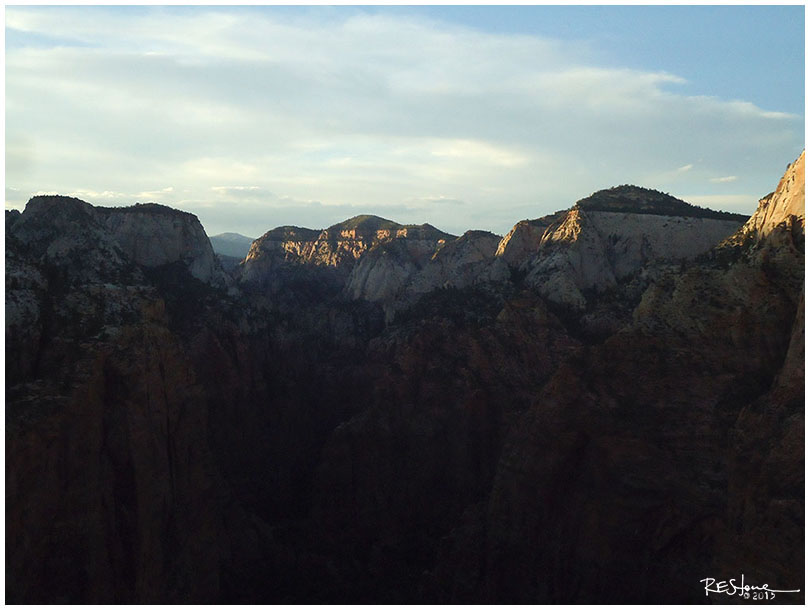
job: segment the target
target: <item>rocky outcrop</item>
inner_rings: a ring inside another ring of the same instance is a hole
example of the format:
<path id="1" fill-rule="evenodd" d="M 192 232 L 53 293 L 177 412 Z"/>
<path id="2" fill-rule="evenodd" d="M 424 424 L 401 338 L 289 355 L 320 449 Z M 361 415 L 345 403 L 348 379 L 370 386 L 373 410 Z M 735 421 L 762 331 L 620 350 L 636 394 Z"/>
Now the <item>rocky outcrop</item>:
<path id="1" fill-rule="evenodd" d="M 347 281 L 346 292 L 353 299 L 363 299 L 375 302 L 394 303 L 406 297 L 406 292 L 413 278 L 429 261 L 436 252 L 437 241 L 408 238 L 399 238 L 378 245 L 365 254 L 357 263 Z"/>
<path id="2" fill-rule="evenodd" d="M 509 266 L 516 267 L 523 263 L 537 252 L 539 248 L 546 230 L 552 225 L 558 222 L 565 216 L 566 212 L 563 211 L 534 220 L 524 220 L 517 223 L 501 241 L 498 246 L 496 256 L 501 257 Z"/>
<path id="3" fill-rule="evenodd" d="M 388 321 L 392 320 L 396 313 L 413 305 L 423 296 L 438 289 L 454 288 L 459 289 L 481 284 L 506 282 L 510 274 L 508 267 L 494 256 L 501 237 L 485 231 L 468 231 L 458 239 L 440 242 L 409 237 L 403 239 L 399 238 L 375 247 L 360 259 L 348 279 L 346 292 L 352 299 L 362 299 L 381 304 L 386 312 Z"/>
<path id="4" fill-rule="evenodd" d="M 389 268 L 399 275 L 410 266 L 418 265 L 425 252 L 432 251 L 451 236 L 429 225 L 403 225 L 374 216 L 364 215 L 355 217 L 321 231 L 291 227 L 280 227 L 272 230 L 254 242 L 246 259 L 242 275 L 242 282 L 257 284 L 272 283 L 274 275 L 279 268 L 302 267 L 317 267 L 331 269 L 329 276 L 342 289 L 358 259 L 378 246 L 399 239 L 408 239 L 411 243 L 394 247 L 406 256 L 399 264 L 403 269 Z M 369 275 L 376 278 L 381 272 L 372 270 L 376 258 L 360 271 L 356 279 L 349 281 L 351 294 L 377 291 L 373 286 L 365 290 Z M 382 250 L 377 254 L 382 259 L 395 250 Z M 389 292 L 400 280 L 393 280 Z M 389 262 L 381 262 L 381 270 Z"/>
<path id="5" fill-rule="evenodd" d="M 74 198 L 58 196 L 38 196 L 32 198 L 19 218 L 12 225 L 10 235 L 40 260 L 83 273 L 89 282 L 102 275 L 109 276 L 114 269 L 123 272 L 135 265 L 151 268 L 180 263 L 196 278 L 206 283 L 221 286 L 226 282 L 202 227 L 194 215 L 155 204 L 136 205 L 128 208 L 100 208 Z M 79 260 L 82 255 L 93 255 L 93 260 Z"/>
<path id="6" fill-rule="evenodd" d="M 196 216 L 157 204 L 137 204 L 127 208 L 96 208 L 97 212 L 112 235 L 130 260 L 145 267 L 157 267 L 171 263 L 180 262 L 187 267 L 192 276 L 203 282 L 221 286 L 225 284 L 225 277 L 217 261 L 211 244 Z"/>
<path id="7" fill-rule="evenodd" d="M 741 226 L 742 220 L 732 217 L 712 217 L 709 212 L 680 201 L 681 207 L 672 202 L 660 209 L 668 213 L 673 208 L 686 215 L 676 216 L 658 214 L 656 207 L 643 198 L 648 189 L 630 190 L 628 186 L 620 192 L 634 194 L 626 204 L 622 198 L 610 208 L 583 200 L 560 219 L 546 228 L 534 255 L 519 265 L 526 274 L 526 282 L 553 302 L 583 311 L 587 303 L 587 293 L 604 292 L 641 270 L 645 265 L 657 261 L 689 261 L 706 252 Z M 618 210 L 604 212 L 601 208 Z M 598 193 L 590 197 L 598 199 Z"/>
<path id="8" fill-rule="evenodd" d="M 7 522 L 8 536 L 7 599 L 17 601 L 52 603 L 73 600 L 101 603 L 212 598 L 219 594 L 217 547 L 220 515 L 206 439 L 205 413 L 197 408 L 200 392 L 177 338 L 169 331 L 163 301 L 99 219 L 93 206 L 80 201 L 54 197 L 33 199 L 6 239 L 6 350 Z"/>
<path id="9" fill-rule="evenodd" d="M 743 236 L 753 235 L 757 241 L 763 240 L 779 226 L 785 224 L 792 227 L 796 226 L 800 232 L 804 232 L 805 218 L 804 202 L 805 198 L 805 155 L 804 150 L 799 158 L 789 166 L 774 192 L 760 200 L 758 208 L 754 214 L 746 223 L 741 232 Z"/>
<path id="10" fill-rule="evenodd" d="M 494 256 L 502 237 L 486 231 L 468 231 L 457 239 L 446 243 L 438 249 L 426 266 L 413 280 L 410 290 L 416 295 L 428 293 L 437 288 L 463 288 L 480 283 L 501 282 L 507 279 L 509 274 L 508 269 L 505 265 L 499 265 Z"/>
<path id="11" fill-rule="evenodd" d="M 102 277 L 123 282 L 131 272 L 131 264 L 120 245 L 107 229 L 93 206 L 78 199 L 58 196 L 39 196 L 31 199 L 17 221 L 13 224 L 9 236 L 20 252 L 25 251 L 27 261 L 50 265 L 77 282 L 98 282 Z"/>
<path id="12" fill-rule="evenodd" d="M 363 215 L 355 217 L 324 230 L 307 253 L 306 260 L 312 264 L 339 267 L 350 267 L 366 252 L 378 244 L 390 241 L 397 238 L 405 238 L 423 241 L 431 241 L 437 244 L 451 237 L 428 224 L 418 225 L 402 225 L 374 216 Z"/>
<path id="13" fill-rule="evenodd" d="M 629 326 L 562 365 L 512 431 L 504 449 L 487 503 L 470 508 L 449 540 L 434 574 L 446 600 L 480 599 L 530 603 L 570 603 L 594 600 L 604 603 L 640 603 L 656 599 L 694 603 L 707 601 L 699 580 L 713 574 L 736 575 L 745 565 L 746 582 L 804 590 L 802 538 L 803 456 L 803 365 L 798 367 L 803 332 L 803 245 L 786 219 L 794 214 L 763 209 L 776 226 L 768 239 L 729 262 L 726 256 L 709 257 L 681 273 L 664 274 L 645 294 Z M 780 601 L 801 604 L 802 594 L 784 594 Z M 451 563 L 464 555 L 461 570 Z M 784 180 L 776 195 L 785 195 Z"/>
<path id="14" fill-rule="evenodd" d="M 706 602 L 700 578 L 745 575 L 748 582 L 803 590 L 804 274 L 803 173 L 797 169 L 762 205 L 750 224 L 630 186 L 601 192 L 550 218 L 520 222 L 506 238 L 473 230 L 456 239 L 427 226 L 402 226 L 374 217 L 359 217 L 321 232 L 282 226 L 257 240 L 241 272 L 243 290 L 228 293 L 194 277 L 184 255 L 158 267 L 137 262 L 107 224 L 108 214 L 77 200 L 39 200 L 20 217 L 6 215 L 6 506 L 8 599 L 23 602 L 414 603 Z M 727 230 L 735 235 L 711 249 L 711 235 Z"/>

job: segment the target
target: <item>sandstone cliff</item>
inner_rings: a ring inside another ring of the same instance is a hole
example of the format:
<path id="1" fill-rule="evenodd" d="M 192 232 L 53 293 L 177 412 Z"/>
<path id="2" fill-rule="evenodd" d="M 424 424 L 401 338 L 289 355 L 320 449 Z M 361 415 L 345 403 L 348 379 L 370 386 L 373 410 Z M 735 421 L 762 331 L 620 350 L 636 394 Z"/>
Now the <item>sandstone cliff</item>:
<path id="1" fill-rule="evenodd" d="M 429 225 L 402 225 L 374 216 L 365 215 L 355 217 L 321 231 L 294 227 L 281 227 L 271 230 L 253 243 L 239 275 L 243 283 L 270 287 L 277 286 L 279 276 L 311 278 L 317 276 L 319 280 L 333 285 L 338 292 L 348 283 L 350 293 L 363 292 L 371 276 L 391 285 L 385 292 L 396 291 L 403 271 L 390 266 L 395 277 L 389 280 L 384 270 L 387 262 L 375 271 L 371 270 L 377 257 L 364 265 L 356 279 L 348 280 L 356 261 L 376 247 L 400 239 L 406 239 L 409 243 L 393 246 L 407 253 L 400 266 L 416 265 L 426 252 L 431 252 L 449 236 Z M 377 255 L 384 257 L 387 250 L 381 250 Z M 371 286 L 370 292 L 381 290 Z"/>
<path id="2" fill-rule="evenodd" d="M 155 267 L 179 261 L 187 267 L 192 276 L 204 282 L 219 285 L 225 285 L 225 277 L 216 260 L 212 246 L 196 216 L 156 204 L 138 204 L 127 208 L 95 208 L 97 213 L 130 260 L 145 267 Z"/>
<path id="3" fill-rule="evenodd" d="M 633 187 L 609 188 L 552 217 L 518 223 L 506 238 L 475 230 L 456 238 L 432 229 L 361 216 L 321 232 L 282 226 L 257 240 L 241 272 L 243 289 L 229 294 L 193 276 L 185 249 L 155 248 L 172 261 L 154 266 L 115 232 L 126 223 L 155 224 L 166 238 L 182 234 L 154 219 L 115 219 L 79 200 L 37 199 L 23 215 L 6 215 L 7 577 L 10 602 L 415 603 L 706 602 L 700 577 L 733 577 L 744 567 L 747 581 L 803 590 L 804 225 L 802 156 L 748 223 Z M 137 214 L 164 214 L 151 206 Z"/>
<path id="4" fill-rule="evenodd" d="M 95 207 L 78 199 L 59 196 L 38 196 L 32 198 L 21 215 L 10 228 L 9 235 L 30 248 L 39 260 L 67 267 L 90 275 L 108 274 L 114 269 L 122 270 L 134 264 L 149 268 L 178 263 L 188 269 L 192 276 L 206 283 L 222 286 L 225 280 L 204 230 L 194 215 L 155 204 L 146 204 L 123 208 L 107 208 Z M 92 260 L 78 260 L 79 253 L 94 256 Z"/>
<path id="5" fill-rule="evenodd" d="M 566 215 L 564 211 L 534 220 L 524 220 L 517 223 L 501 241 L 496 252 L 496 256 L 500 257 L 511 266 L 518 266 L 536 253 L 539 248 L 546 229 L 560 221 Z"/>
<path id="6" fill-rule="evenodd" d="M 177 338 L 168 329 L 164 303 L 91 206 L 78 200 L 51 197 L 33 199 L 6 237 L 6 365 L 7 521 L 9 555 L 7 565 L 7 600 L 46 603 L 68 600 L 96 602 L 203 600 L 219 594 L 220 586 L 213 567 L 217 564 L 218 509 L 206 438 L 205 413 L 196 408 L 200 392 Z"/>
<path id="7" fill-rule="evenodd" d="M 702 209 L 655 191 L 634 187 L 618 187 L 596 193 L 580 201 L 567 213 L 545 224 L 541 220 L 532 225 L 515 226 L 509 240 L 501 244 L 499 251 L 512 266 L 518 266 L 526 275 L 526 281 L 552 302 L 582 310 L 587 306 L 587 293 L 604 292 L 641 270 L 646 264 L 658 261 L 690 261 L 739 229 L 744 218 Z M 521 261 L 517 253 L 527 253 Z"/>
<path id="8" fill-rule="evenodd" d="M 760 200 L 758 209 L 748 221 L 743 229 L 744 234 L 754 233 L 758 241 L 763 239 L 783 223 L 796 224 L 800 225 L 803 232 L 805 221 L 804 201 L 805 195 L 805 155 L 804 150 L 799 158 L 789 166 L 774 192 Z"/>
<path id="9" fill-rule="evenodd" d="M 804 589 L 801 546 L 789 541 L 801 539 L 803 502 L 803 368 L 802 361 L 804 240 L 791 224 L 798 205 L 777 207 L 790 191 L 802 192 L 803 175 L 784 180 L 757 213 L 774 227 L 768 239 L 730 260 L 724 248 L 683 272 L 661 276 L 646 292 L 629 326 L 560 367 L 513 430 L 504 448 L 489 499 L 469 509 L 441 553 L 434 580 L 448 600 L 476 599 L 563 603 L 591 600 L 637 603 L 655 599 L 698 603 L 705 594 L 694 584 L 711 573 L 735 574 L 743 563 L 747 580 L 794 583 L 787 588 Z M 751 243 L 745 236 L 762 225 L 755 221 L 740 230 L 740 241 Z M 803 593 L 781 600 L 801 604 Z"/>
<path id="10" fill-rule="evenodd" d="M 346 291 L 352 299 L 362 299 L 382 304 L 390 321 L 397 312 L 413 305 L 424 295 L 441 288 L 463 288 L 479 284 L 504 282 L 509 276 L 509 268 L 494 258 L 495 251 L 500 240 L 499 236 L 485 231 L 468 231 L 459 238 L 439 242 L 408 237 L 403 242 L 398 239 L 372 249 L 356 265 L 347 281 Z"/>

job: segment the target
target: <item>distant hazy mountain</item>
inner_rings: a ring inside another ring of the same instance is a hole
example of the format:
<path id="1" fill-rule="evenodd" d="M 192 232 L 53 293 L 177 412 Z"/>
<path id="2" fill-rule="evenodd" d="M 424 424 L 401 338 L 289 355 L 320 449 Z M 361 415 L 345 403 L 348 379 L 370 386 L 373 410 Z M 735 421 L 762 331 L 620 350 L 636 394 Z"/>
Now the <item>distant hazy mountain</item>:
<path id="1" fill-rule="evenodd" d="M 227 232 L 210 237 L 210 241 L 213 248 L 216 253 L 221 255 L 243 259 L 246 257 L 254 238 L 249 237 L 236 233 Z"/>

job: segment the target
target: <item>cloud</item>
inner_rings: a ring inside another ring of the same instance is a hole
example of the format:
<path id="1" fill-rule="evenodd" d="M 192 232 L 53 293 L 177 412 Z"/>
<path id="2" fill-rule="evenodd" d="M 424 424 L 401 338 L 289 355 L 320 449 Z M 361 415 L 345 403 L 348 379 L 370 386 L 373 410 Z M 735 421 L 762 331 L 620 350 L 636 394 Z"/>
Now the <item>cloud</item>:
<path id="1" fill-rule="evenodd" d="M 715 178 L 711 178 L 710 181 L 716 183 L 726 183 L 733 182 L 737 180 L 738 180 L 738 176 L 732 176 L 719 177 Z"/>
<path id="2" fill-rule="evenodd" d="M 175 8 L 7 7 L 5 24 L 21 37 L 48 35 L 54 44 L 10 47 L 6 55 L 7 183 L 21 192 L 47 190 L 116 195 L 156 199 L 171 206 L 195 206 L 204 222 L 216 222 L 215 231 L 230 230 L 226 209 L 255 214 L 252 225 L 270 221 L 264 211 L 286 206 L 325 224 L 336 211 L 397 213 L 450 230 L 462 230 L 466 222 L 503 233 L 519 218 L 542 216 L 600 188 L 631 182 L 662 189 L 675 180 L 681 189 L 695 192 L 713 176 L 739 176 L 740 192 L 769 193 L 785 166 L 803 147 L 803 119 L 786 113 L 763 110 L 748 102 L 679 94 L 684 78 L 666 72 L 610 67 L 593 43 L 488 33 L 427 20 L 369 15 L 357 10 L 312 12 L 288 18 L 271 9 Z M 436 193 L 463 205 L 426 205 Z M 699 157 L 701 171 L 682 160 Z"/>

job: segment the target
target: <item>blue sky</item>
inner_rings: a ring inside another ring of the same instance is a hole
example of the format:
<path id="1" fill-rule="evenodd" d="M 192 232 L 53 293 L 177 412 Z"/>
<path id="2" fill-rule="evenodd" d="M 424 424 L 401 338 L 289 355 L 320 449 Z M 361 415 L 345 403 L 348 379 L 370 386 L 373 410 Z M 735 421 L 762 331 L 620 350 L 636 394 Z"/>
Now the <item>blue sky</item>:
<path id="1" fill-rule="evenodd" d="M 359 213 L 375 213 L 402 222 L 429 222 L 453 233 L 477 227 L 504 234 L 516 221 L 559 210 L 598 189 L 628 182 L 659 189 L 700 205 L 750 213 L 804 146 L 804 6 L 450 7 L 6 7 L 6 207 L 21 208 L 31 195 L 45 191 L 71 194 L 100 205 L 126 205 L 139 201 L 157 201 L 196 213 L 210 234 L 231 230 L 254 236 L 282 223 L 321 227 Z"/>

